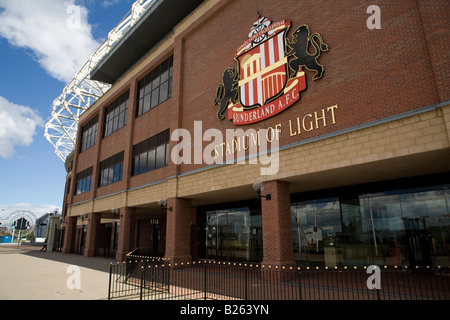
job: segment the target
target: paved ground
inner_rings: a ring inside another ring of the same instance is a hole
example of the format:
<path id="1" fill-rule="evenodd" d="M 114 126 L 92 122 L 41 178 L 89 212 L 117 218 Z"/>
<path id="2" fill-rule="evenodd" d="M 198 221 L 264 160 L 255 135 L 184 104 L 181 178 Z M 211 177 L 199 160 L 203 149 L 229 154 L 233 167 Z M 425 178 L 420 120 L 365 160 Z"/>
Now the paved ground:
<path id="1" fill-rule="evenodd" d="M 0 245 L 0 300 L 92 300 L 107 299 L 108 292 L 109 268 L 112 259 L 98 258 L 86 258 L 80 255 L 66 254 L 55 252 L 40 252 L 40 247 L 33 247 L 21 246 L 19 248 L 15 245 Z"/>

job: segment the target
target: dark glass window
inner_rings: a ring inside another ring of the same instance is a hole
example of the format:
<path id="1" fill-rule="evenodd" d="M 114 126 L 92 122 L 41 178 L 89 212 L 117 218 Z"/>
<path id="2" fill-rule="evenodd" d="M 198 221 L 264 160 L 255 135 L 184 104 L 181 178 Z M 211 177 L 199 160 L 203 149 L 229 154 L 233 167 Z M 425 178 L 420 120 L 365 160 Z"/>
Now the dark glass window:
<path id="1" fill-rule="evenodd" d="M 97 132 L 98 126 L 98 116 L 96 116 L 85 125 L 82 128 L 81 140 L 80 149 L 81 147 L 80 152 L 82 152 L 88 149 L 94 145 L 95 145 L 96 141 Z"/>
<path id="2" fill-rule="evenodd" d="M 132 169 L 133 175 L 137 175 L 160 168 L 168 165 L 169 151 L 169 129 L 164 131 L 134 146 L 133 147 L 133 156 Z"/>
<path id="3" fill-rule="evenodd" d="M 75 193 L 77 194 L 81 194 L 87 192 L 91 190 L 91 186 L 92 178 L 93 167 L 91 167 L 87 169 L 76 174 L 76 182 Z"/>
<path id="4" fill-rule="evenodd" d="M 420 266 L 432 266 L 443 265 L 448 259 L 448 234 L 450 234 L 450 184 L 385 191 L 366 189 L 367 193 L 354 194 L 352 189 L 348 194 L 346 187 L 334 191 L 340 195 L 327 198 L 306 199 L 291 203 L 291 215 L 294 258 L 299 265 L 323 265 L 328 266 L 353 265 L 365 265 L 369 264 L 397 266 L 401 265 Z"/>
<path id="5" fill-rule="evenodd" d="M 137 109 L 137 116 L 142 115 L 166 100 L 171 97 L 172 78 L 173 68 L 173 57 L 171 56 L 166 60 L 154 69 L 146 76 L 138 82 Z"/>
<path id="6" fill-rule="evenodd" d="M 123 151 L 101 162 L 99 168 L 99 181 L 98 183 L 99 187 L 105 186 L 122 180 L 123 170 L 123 165 L 124 153 Z"/>
<path id="7" fill-rule="evenodd" d="M 127 91 L 118 98 L 105 109 L 105 119 L 104 134 L 104 138 L 110 135 L 127 124 L 127 119 L 129 92 Z"/>

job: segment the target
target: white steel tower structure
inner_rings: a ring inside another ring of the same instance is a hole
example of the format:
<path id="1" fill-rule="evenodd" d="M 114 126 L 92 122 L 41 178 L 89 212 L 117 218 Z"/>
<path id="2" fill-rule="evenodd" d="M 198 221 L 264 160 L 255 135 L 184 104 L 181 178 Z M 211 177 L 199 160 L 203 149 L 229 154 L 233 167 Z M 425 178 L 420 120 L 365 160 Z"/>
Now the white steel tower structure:
<path id="1" fill-rule="evenodd" d="M 90 73 L 112 48 L 141 17 L 156 0 L 138 0 L 133 4 L 132 8 L 125 17 L 109 34 L 107 39 L 91 57 L 70 83 L 64 89 L 61 95 L 53 101 L 52 119 L 46 124 L 44 136 L 55 147 L 55 152 L 60 159 L 64 162 L 69 154 L 74 150 L 79 120 L 79 116 L 108 91 L 112 85 L 90 79 Z"/>

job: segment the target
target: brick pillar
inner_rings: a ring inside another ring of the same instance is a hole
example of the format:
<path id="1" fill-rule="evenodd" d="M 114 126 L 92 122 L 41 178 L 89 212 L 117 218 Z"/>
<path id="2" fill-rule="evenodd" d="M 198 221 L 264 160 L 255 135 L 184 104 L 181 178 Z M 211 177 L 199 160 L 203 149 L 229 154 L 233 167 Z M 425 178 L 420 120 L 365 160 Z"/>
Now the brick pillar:
<path id="1" fill-rule="evenodd" d="M 270 181 L 262 184 L 262 195 L 271 194 L 271 201 L 261 197 L 262 215 L 263 239 L 263 265 L 294 267 L 295 263 L 293 253 L 290 207 L 290 201 L 289 184 L 281 181 Z"/>
<path id="2" fill-rule="evenodd" d="M 135 245 L 134 240 L 135 221 L 134 216 L 135 218 L 136 208 L 129 208 L 125 207 L 120 209 L 120 217 L 119 228 L 118 245 L 116 255 L 116 261 L 124 261 L 126 257 L 126 254 L 133 250 Z"/>
<path id="3" fill-rule="evenodd" d="M 88 257 L 92 257 L 98 254 L 98 249 L 96 246 L 96 242 L 97 234 L 99 227 L 101 219 L 101 213 L 89 213 L 89 219 L 87 227 L 86 245 L 84 251 L 84 256 Z"/>
<path id="4" fill-rule="evenodd" d="M 167 201 L 167 208 L 172 208 L 172 211 L 167 210 L 166 240 L 166 252 L 165 257 L 170 259 L 171 264 L 184 262 L 182 263 L 190 262 L 192 259 L 190 249 L 190 227 L 192 220 L 191 200 L 179 198 L 169 198 Z"/>
<path id="5" fill-rule="evenodd" d="M 72 253 L 75 246 L 74 239 L 75 241 L 75 234 L 77 222 L 77 217 L 67 217 L 65 218 L 64 227 L 65 227 L 64 232 L 64 240 L 62 249 L 62 253 L 67 254 L 68 254 Z"/>

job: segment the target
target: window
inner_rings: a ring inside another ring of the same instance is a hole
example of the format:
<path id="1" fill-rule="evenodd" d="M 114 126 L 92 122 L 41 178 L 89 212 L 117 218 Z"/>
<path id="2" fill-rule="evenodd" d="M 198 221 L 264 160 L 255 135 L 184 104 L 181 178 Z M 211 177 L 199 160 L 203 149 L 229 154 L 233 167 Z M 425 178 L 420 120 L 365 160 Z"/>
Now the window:
<path id="1" fill-rule="evenodd" d="M 67 181 L 66 188 L 66 193 L 67 195 L 70 194 L 71 181 L 70 177 Z"/>
<path id="2" fill-rule="evenodd" d="M 306 200 L 291 203 L 291 218 L 294 259 L 300 265 L 324 265 L 328 266 L 373 264 L 380 265 L 388 265 L 435 266 L 444 264 L 448 259 L 448 254 L 450 227 L 450 185 L 445 185 L 382 191 L 379 187 L 366 189 L 367 193 L 355 194 L 354 189 L 340 188 L 337 192 L 339 196 Z"/>
<path id="3" fill-rule="evenodd" d="M 77 195 L 80 194 L 87 192 L 91 190 L 91 185 L 92 177 L 93 167 L 91 167 L 87 169 L 76 174 L 76 183 L 75 190 Z"/>
<path id="4" fill-rule="evenodd" d="M 160 65 L 154 69 L 146 76 L 138 82 L 137 109 L 137 117 L 145 113 L 171 97 L 173 56 L 171 56 Z"/>
<path id="5" fill-rule="evenodd" d="M 122 180 L 124 152 L 123 151 L 101 162 L 99 166 L 99 181 L 98 183 L 99 187 L 105 186 Z"/>
<path id="6" fill-rule="evenodd" d="M 160 168 L 168 165 L 169 153 L 169 129 L 164 131 L 134 146 L 133 147 L 133 170 L 132 168 L 133 175 L 137 175 Z"/>
<path id="7" fill-rule="evenodd" d="M 104 138 L 110 135 L 119 129 L 126 125 L 127 121 L 128 103 L 129 96 L 129 92 L 127 91 L 118 98 L 105 109 L 105 119 L 104 134 Z"/>
<path id="8" fill-rule="evenodd" d="M 96 116 L 85 125 L 82 127 L 81 140 L 81 147 L 80 152 L 82 152 L 88 149 L 94 145 L 95 145 L 96 141 L 97 132 L 98 124 L 98 116 Z"/>

